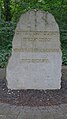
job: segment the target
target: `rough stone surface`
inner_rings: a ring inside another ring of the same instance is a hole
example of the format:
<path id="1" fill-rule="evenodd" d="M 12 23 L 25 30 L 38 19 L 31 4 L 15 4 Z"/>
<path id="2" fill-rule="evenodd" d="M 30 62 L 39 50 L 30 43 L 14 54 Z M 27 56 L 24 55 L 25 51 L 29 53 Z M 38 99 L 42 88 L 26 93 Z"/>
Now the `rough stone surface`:
<path id="1" fill-rule="evenodd" d="M 0 80 L 3 80 L 1 79 L 5 80 L 6 78 L 6 68 L 0 68 Z M 63 64 L 62 69 L 62 79 L 67 80 L 67 66 L 64 66 Z"/>
<path id="2" fill-rule="evenodd" d="M 38 10 L 32 10 L 22 15 L 17 25 L 13 41 L 13 44 L 12 55 L 9 61 L 7 68 L 7 76 L 6 78 L 8 82 L 8 88 L 11 89 L 49 89 L 60 89 L 61 85 L 61 67 L 62 61 L 61 57 L 62 55 L 60 47 L 60 42 L 59 38 L 60 38 L 58 25 L 57 24 L 54 18 L 50 13 Z"/>

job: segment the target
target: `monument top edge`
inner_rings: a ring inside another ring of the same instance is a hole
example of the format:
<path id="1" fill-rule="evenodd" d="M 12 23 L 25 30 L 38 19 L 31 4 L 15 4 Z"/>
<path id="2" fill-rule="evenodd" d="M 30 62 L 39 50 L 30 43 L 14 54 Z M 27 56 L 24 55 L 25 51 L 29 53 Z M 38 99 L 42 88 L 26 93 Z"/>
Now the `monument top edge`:
<path id="1" fill-rule="evenodd" d="M 36 11 L 34 12 L 39 11 L 49 12 L 44 10 L 42 10 L 37 8 L 35 9 L 31 9 L 27 11 Z"/>
<path id="2" fill-rule="evenodd" d="M 43 10 L 39 9 L 35 8 L 37 9 L 31 9 L 27 11 L 24 13 L 22 14 L 24 14 L 28 12 L 39 12 L 37 11 L 45 13 L 49 14 L 47 13 L 52 14 L 50 12 Z"/>

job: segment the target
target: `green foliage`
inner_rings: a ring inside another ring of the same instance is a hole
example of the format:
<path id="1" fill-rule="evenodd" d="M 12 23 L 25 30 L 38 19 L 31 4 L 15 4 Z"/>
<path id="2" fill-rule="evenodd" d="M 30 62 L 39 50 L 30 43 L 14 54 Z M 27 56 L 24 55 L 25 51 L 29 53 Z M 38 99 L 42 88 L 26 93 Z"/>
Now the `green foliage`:
<path id="1" fill-rule="evenodd" d="M 63 61 L 63 64 L 66 65 L 67 65 L 67 31 L 65 30 L 66 31 L 61 31 L 60 36 L 61 34 L 61 42 L 62 52 L 63 56 L 62 54 Z"/>
<path id="2" fill-rule="evenodd" d="M 63 60 L 63 64 L 67 65 L 67 0 L 10 0 L 10 4 L 11 14 L 12 22 L 6 22 L 4 21 L 6 17 L 4 13 L 4 5 L 3 0 L 0 0 L 1 16 L 3 20 L 0 21 L 0 67 L 2 67 L 6 66 L 8 59 L 11 53 L 12 43 L 12 39 L 13 37 L 16 24 L 18 21 L 21 14 L 26 12 L 27 11 L 31 9 L 40 9 L 46 11 L 47 11 L 53 14 L 56 20 L 59 25 L 60 30 L 61 44 L 61 45 L 63 56 L 62 55 Z"/>
<path id="3" fill-rule="evenodd" d="M 2 67 L 6 66 L 8 59 L 11 53 L 12 44 L 12 40 L 14 32 L 15 27 L 15 23 L 11 22 L 6 22 L 2 21 L 0 24 L 0 67 Z"/>
<path id="4" fill-rule="evenodd" d="M 3 0 L 3 4 L 4 10 L 5 21 L 11 21 L 11 9 L 10 4 L 10 0 Z"/>

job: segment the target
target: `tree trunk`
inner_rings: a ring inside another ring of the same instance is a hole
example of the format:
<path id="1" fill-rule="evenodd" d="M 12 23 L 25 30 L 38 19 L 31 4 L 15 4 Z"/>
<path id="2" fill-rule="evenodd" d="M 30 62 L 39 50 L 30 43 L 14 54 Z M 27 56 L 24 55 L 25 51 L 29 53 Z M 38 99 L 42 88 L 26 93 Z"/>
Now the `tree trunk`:
<path id="1" fill-rule="evenodd" d="M 3 0 L 4 6 L 4 10 L 5 20 L 7 21 L 11 21 L 11 11 L 10 4 L 10 0 Z"/>

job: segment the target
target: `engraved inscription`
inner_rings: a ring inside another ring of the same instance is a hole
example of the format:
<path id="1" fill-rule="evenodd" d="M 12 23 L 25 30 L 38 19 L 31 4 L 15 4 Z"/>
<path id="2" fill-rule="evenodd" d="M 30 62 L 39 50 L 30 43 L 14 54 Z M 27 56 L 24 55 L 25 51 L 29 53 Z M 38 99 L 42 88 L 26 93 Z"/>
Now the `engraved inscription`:
<path id="1" fill-rule="evenodd" d="M 57 40 L 58 42 L 59 40 L 58 34 L 59 35 L 57 31 L 56 32 L 54 31 L 20 31 L 22 32 L 18 31 L 16 31 L 20 34 L 17 35 L 17 40 L 19 43 L 19 38 L 21 42 L 20 41 L 20 45 L 16 43 L 15 48 L 15 49 L 19 47 L 21 49 L 17 49 L 16 51 L 20 50 L 18 51 L 24 51 L 24 50 L 28 52 L 28 51 L 33 52 L 38 52 L 38 50 L 41 52 L 55 52 L 59 50 L 54 50 L 58 48 L 59 44 L 57 44 Z M 20 35 L 20 38 L 19 37 Z"/>
<path id="2" fill-rule="evenodd" d="M 34 35 L 43 35 L 41 34 L 48 35 L 58 35 L 60 34 L 56 31 L 26 31 L 18 30 L 17 29 L 16 34 L 18 34 L 22 33 L 26 35 L 31 35 L 29 36 Z"/>
<path id="3" fill-rule="evenodd" d="M 14 48 L 16 49 L 12 49 L 16 52 L 25 52 L 23 51 L 28 52 L 59 52 L 59 49 L 43 49 L 33 48 L 35 49 L 31 48 Z"/>
<path id="4" fill-rule="evenodd" d="M 49 40 L 53 39 L 51 38 L 56 36 L 59 35 L 57 31 L 56 32 L 54 31 L 29 31 L 31 32 L 27 31 L 17 31 L 16 34 L 19 35 L 20 34 L 21 35 L 21 39 L 24 40 L 32 41 L 33 40 L 38 40 L 42 41 L 40 40 L 47 41 L 51 41 Z"/>
<path id="5" fill-rule="evenodd" d="M 33 40 L 44 42 L 50 41 L 52 38 L 42 38 L 44 37 L 40 38 L 34 38 L 30 37 L 32 38 L 28 37 L 23 37 L 24 42 L 25 41 L 29 41 L 27 42 L 31 41 L 35 41 Z"/>
<path id="6" fill-rule="evenodd" d="M 32 41 L 36 40 L 37 41 L 45 42 L 48 41 L 46 42 L 53 40 L 54 42 L 54 36 L 55 38 L 58 34 L 59 36 L 58 32 L 52 31 L 29 31 L 31 32 L 27 31 L 17 31 L 18 36 L 20 33 L 21 37 L 21 40 L 26 41 Z"/>
<path id="7" fill-rule="evenodd" d="M 41 63 L 45 62 L 48 63 L 49 62 L 48 59 L 22 59 L 22 62 L 26 62 L 31 63 L 31 62 L 36 63 L 34 62 L 38 63 L 41 62 Z"/>

